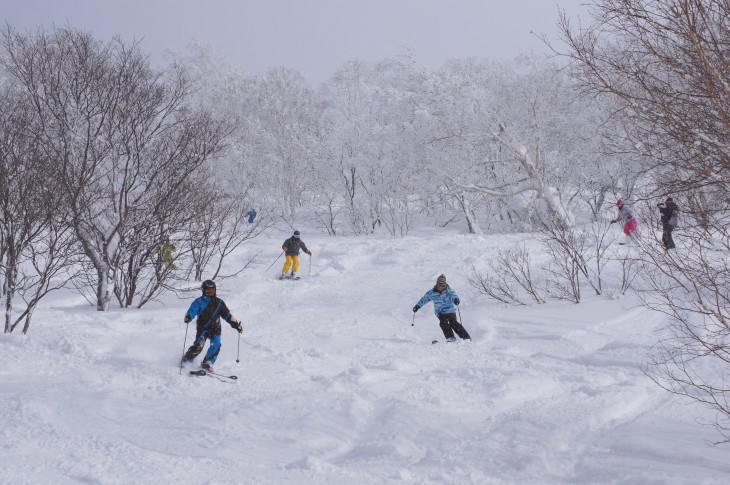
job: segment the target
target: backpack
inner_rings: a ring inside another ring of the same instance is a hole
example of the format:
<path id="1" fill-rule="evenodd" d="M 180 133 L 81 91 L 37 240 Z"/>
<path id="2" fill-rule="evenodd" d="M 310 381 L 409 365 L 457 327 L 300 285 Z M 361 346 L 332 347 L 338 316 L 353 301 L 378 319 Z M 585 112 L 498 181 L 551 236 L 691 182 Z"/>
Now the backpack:
<path id="1" fill-rule="evenodd" d="M 674 229 L 677 225 L 678 221 L 678 212 L 680 212 L 676 209 L 672 211 L 672 215 L 671 216 L 667 222 L 667 224 L 673 227 Z"/>

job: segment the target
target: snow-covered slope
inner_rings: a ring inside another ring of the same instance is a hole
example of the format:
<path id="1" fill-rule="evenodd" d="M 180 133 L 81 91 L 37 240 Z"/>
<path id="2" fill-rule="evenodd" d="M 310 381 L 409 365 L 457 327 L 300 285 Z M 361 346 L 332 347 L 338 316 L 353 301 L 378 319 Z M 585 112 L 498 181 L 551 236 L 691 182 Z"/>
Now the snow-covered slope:
<path id="1" fill-rule="evenodd" d="M 219 294 L 245 326 L 237 365 L 238 334 L 224 324 L 222 351 L 215 369 L 224 374 L 238 374 L 237 383 L 179 374 L 178 362 L 184 346 L 191 344 L 193 327 L 186 340 L 182 316 L 197 292 L 182 300 L 173 295 L 145 308 L 99 313 L 70 291 L 53 295 L 38 312 L 28 335 L 0 335 L 0 483 L 373 484 L 393 483 L 448 484 L 721 484 L 730 480 L 727 448 L 706 445 L 719 436 L 696 421 L 708 411 L 683 404 L 654 385 L 639 369 L 663 319 L 636 305 L 631 297 L 589 297 L 580 305 L 558 302 L 520 309 L 498 305 L 470 289 L 465 278 L 472 264 L 483 268 L 499 247 L 509 247 L 523 236 L 475 236 L 422 232 L 406 238 L 330 238 L 306 232 L 302 235 L 315 257 L 302 256 L 301 281 L 277 281 L 280 261 L 267 273 L 287 233 L 257 241 L 248 251 L 264 251 L 259 265 L 236 278 L 219 281 Z M 413 316 L 411 308 L 442 272 L 461 296 L 461 316 L 474 341 L 431 345 L 432 339 L 444 340 L 430 304 Z"/>

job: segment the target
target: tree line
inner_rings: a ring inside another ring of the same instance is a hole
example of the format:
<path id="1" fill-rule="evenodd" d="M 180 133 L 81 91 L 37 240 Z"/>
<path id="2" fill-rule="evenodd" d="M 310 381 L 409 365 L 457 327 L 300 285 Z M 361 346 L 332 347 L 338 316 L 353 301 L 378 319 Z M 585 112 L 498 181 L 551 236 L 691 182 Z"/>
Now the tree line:
<path id="1" fill-rule="evenodd" d="M 2 220 L 0 255 L 6 333 L 22 322 L 26 331 L 39 298 L 56 287 L 72 284 L 103 312 L 113 300 L 123 307 L 141 306 L 186 278 L 200 279 L 211 263 L 217 277 L 224 257 L 273 221 L 309 222 L 332 235 L 367 234 L 380 230 L 402 237 L 426 215 L 443 225 L 463 221 L 468 231 L 525 229 L 534 223 L 535 208 L 547 208 L 572 222 L 575 199 L 587 200 L 585 186 L 614 192 L 621 183 L 620 156 L 611 156 L 612 170 L 596 172 L 587 160 L 595 158 L 598 103 L 575 96 L 570 78 L 546 60 L 527 56 L 508 63 L 455 60 L 432 72 L 418 66 L 411 52 L 370 64 L 352 58 L 316 89 L 295 70 L 280 66 L 258 74 L 246 74 L 221 61 L 211 49 L 194 43 L 187 54 L 172 55 L 163 67 L 154 67 L 138 43 L 96 39 L 92 34 L 69 27 L 20 33 L 7 24 L 0 34 L 0 153 Z M 254 225 L 245 224 L 243 214 L 255 204 L 261 215 Z M 13 321 L 13 302 L 23 298 L 27 308 Z M 581 163 L 586 170 L 572 171 L 571 163 Z"/>

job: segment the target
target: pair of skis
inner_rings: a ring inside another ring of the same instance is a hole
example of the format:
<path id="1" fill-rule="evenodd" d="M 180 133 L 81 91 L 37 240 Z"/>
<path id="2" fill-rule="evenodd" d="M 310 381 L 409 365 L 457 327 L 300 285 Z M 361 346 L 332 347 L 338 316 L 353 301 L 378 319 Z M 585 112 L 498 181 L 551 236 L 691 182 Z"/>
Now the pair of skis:
<path id="1" fill-rule="evenodd" d="M 228 376 L 221 374 L 200 369 L 201 370 L 190 370 L 189 373 L 191 375 L 200 376 L 204 376 L 208 375 L 212 377 L 217 377 L 223 379 L 236 380 L 239 378 L 235 375 Z"/>

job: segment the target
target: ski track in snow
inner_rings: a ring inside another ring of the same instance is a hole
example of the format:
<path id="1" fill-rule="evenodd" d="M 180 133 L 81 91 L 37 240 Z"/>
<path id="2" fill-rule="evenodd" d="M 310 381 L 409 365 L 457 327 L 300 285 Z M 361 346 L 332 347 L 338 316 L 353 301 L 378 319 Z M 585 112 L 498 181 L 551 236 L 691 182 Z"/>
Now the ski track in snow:
<path id="1" fill-rule="evenodd" d="M 224 323 L 221 352 L 215 372 L 239 375 L 237 383 L 180 374 L 177 366 L 183 347 L 183 314 L 197 292 L 182 300 L 170 295 L 149 307 L 98 313 L 70 292 L 53 295 L 36 314 L 28 336 L 4 334 L 0 342 L 0 483 L 174 483 L 257 484 L 287 483 L 550 484 L 721 484 L 730 477 L 725 448 L 706 446 L 718 436 L 695 421 L 708 412 L 695 406 L 684 406 L 645 377 L 640 368 L 663 318 L 635 305 L 631 298 L 588 297 L 579 305 L 557 302 L 521 308 L 498 305 L 471 289 L 465 279 L 472 265 L 482 269 L 498 249 L 522 241 L 525 237 L 418 233 L 406 238 L 329 238 L 305 233 L 303 237 L 315 256 L 301 256 L 300 281 L 278 281 L 281 259 L 266 273 L 285 234 L 257 241 L 248 250 L 272 257 L 234 279 L 219 281 L 219 293 L 246 328 L 240 340 L 240 364 L 235 364 L 238 334 Z M 463 322 L 474 341 L 445 344 L 430 303 L 413 317 L 411 308 L 442 272 L 461 297 Z M 195 327 L 190 325 L 186 345 L 190 345 Z"/>

